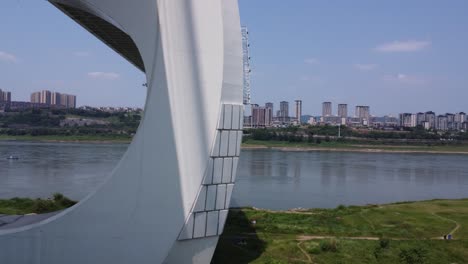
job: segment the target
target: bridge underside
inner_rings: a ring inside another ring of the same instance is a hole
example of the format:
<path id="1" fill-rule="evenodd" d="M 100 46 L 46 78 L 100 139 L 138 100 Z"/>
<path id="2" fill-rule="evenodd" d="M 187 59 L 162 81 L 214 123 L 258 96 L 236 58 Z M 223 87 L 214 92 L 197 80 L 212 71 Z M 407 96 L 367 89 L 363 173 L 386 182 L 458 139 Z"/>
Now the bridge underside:
<path id="1" fill-rule="evenodd" d="M 129 35 L 112 23 L 89 12 L 70 6 L 59 3 L 54 3 L 54 5 L 65 13 L 71 18 L 107 45 L 143 72 L 145 72 L 145 67 L 139 51 L 136 45 Z"/>

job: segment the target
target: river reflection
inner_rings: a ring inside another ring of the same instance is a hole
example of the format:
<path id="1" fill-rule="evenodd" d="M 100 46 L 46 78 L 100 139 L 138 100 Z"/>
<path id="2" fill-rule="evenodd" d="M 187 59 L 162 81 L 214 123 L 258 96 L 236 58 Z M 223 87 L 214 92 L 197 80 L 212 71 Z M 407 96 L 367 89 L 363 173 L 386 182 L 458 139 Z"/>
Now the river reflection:
<path id="1" fill-rule="evenodd" d="M 439 198 L 455 198 L 468 197 L 468 156 L 460 155 L 372 153 L 328 152 L 288 152 L 269 150 L 247 150 L 242 152 L 237 185 L 234 194 L 234 205 L 242 206 L 249 205 L 265 208 L 282 209 L 301 207 L 334 207 L 340 204 L 363 204 Z"/>
<path id="2" fill-rule="evenodd" d="M 409 154 L 328 152 L 289 152 L 270 150 L 243 150 L 239 164 L 237 182 L 233 196 L 233 206 L 254 206 L 264 208 L 277 209 L 323 207 L 335 207 L 340 204 L 354 204 L 383 203 L 410 200 L 417 200 L 439 198 L 457 198 L 468 197 L 468 155 Z M 117 163 L 127 148 L 125 144 L 97 144 L 29 143 L 1 142 L 0 147 L 0 198 L 10 198 L 15 196 L 46 197 L 55 192 L 61 192 L 75 199 L 81 199 L 94 190 L 106 177 Z M 8 155 L 18 155 L 20 160 L 6 160 Z"/>

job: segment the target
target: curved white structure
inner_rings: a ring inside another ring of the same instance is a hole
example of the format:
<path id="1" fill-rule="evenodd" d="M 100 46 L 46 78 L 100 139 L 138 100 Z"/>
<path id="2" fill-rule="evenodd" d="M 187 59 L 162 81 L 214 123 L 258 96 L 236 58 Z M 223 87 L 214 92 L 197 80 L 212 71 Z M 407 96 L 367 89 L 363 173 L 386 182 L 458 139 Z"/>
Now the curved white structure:
<path id="1" fill-rule="evenodd" d="M 0 263 L 24 264 L 45 263 L 49 264 L 78 263 L 209 263 L 225 223 L 239 156 L 243 115 L 242 96 L 242 48 L 237 0 L 49 0 L 56 6 L 140 69 L 146 73 L 148 90 L 145 113 L 138 131 L 122 160 L 112 174 L 98 190 L 75 206 L 38 223 L 0 230 Z"/>

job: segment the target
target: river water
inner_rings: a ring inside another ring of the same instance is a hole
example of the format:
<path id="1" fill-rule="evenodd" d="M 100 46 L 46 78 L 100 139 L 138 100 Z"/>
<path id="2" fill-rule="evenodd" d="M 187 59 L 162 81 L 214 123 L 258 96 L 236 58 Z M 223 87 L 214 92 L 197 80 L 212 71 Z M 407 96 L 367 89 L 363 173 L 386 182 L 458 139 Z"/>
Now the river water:
<path id="1" fill-rule="evenodd" d="M 337 152 L 290 152 L 271 150 L 242 150 L 233 198 L 233 206 L 252 206 L 271 209 L 308 208 L 317 207 L 330 208 L 341 204 L 354 205 L 440 198 L 468 198 L 468 155 L 427 154 L 365 153 Z M 0 198 L 23 197 L 47 197 L 56 192 L 60 192 L 74 199 L 81 199 L 94 190 L 103 181 L 120 159 L 128 145 L 124 144 L 88 144 L 54 143 L 0 142 Z M 17 155 L 19 160 L 7 160 L 10 155 Z"/>

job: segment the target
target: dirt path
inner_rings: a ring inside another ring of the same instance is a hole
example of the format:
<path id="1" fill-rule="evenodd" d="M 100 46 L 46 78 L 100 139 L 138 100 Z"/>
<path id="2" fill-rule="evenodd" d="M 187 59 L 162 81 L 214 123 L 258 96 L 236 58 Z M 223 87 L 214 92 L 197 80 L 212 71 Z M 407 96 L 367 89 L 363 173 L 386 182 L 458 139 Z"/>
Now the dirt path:
<path id="1" fill-rule="evenodd" d="M 448 232 L 450 233 L 447 234 L 451 234 L 453 236 L 461 227 L 461 225 L 456 221 L 455 220 L 444 217 L 441 216 L 436 213 L 433 212 L 432 215 L 433 215 L 443 220 L 445 220 L 454 223 L 456 225 L 455 228 Z M 437 237 L 435 238 L 431 238 L 434 239 L 444 239 L 444 237 Z"/>
<path id="2" fill-rule="evenodd" d="M 308 263 L 313 263 L 313 261 L 311 257 L 304 248 L 301 247 L 303 246 L 301 246 L 304 241 L 302 241 L 298 243 L 297 246 L 300 250 L 306 257 L 308 259 Z"/>
<path id="3" fill-rule="evenodd" d="M 299 241 L 318 240 L 329 239 L 336 238 L 354 240 L 371 240 L 376 241 L 380 239 L 379 237 L 370 237 L 366 236 L 358 237 L 346 237 L 328 236 L 315 236 L 305 235 L 301 235 L 297 237 L 298 242 Z M 393 240 L 397 240 L 399 239 L 395 239 Z"/>
<path id="4" fill-rule="evenodd" d="M 302 211 L 305 209 L 299 209 L 281 210 L 274 210 L 264 209 L 253 207 L 252 208 L 253 210 L 258 211 L 266 212 L 274 214 L 283 214 L 281 213 L 289 214 L 293 214 L 312 215 L 317 215 L 321 214 L 320 212 L 316 212 Z M 243 209 L 232 208 L 231 211 L 239 211 Z"/>
<path id="5" fill-rule="evenodd" d="M 364 213 L 365 213 L 369 210 L 365 209 L 363 211 L 362 209 L 359 213 L 360 217 L 371 226 L 372 230 L 375 230 L 375 227 L 373 223 L 370 219 L 365 216 L 364 217 Z"/>

